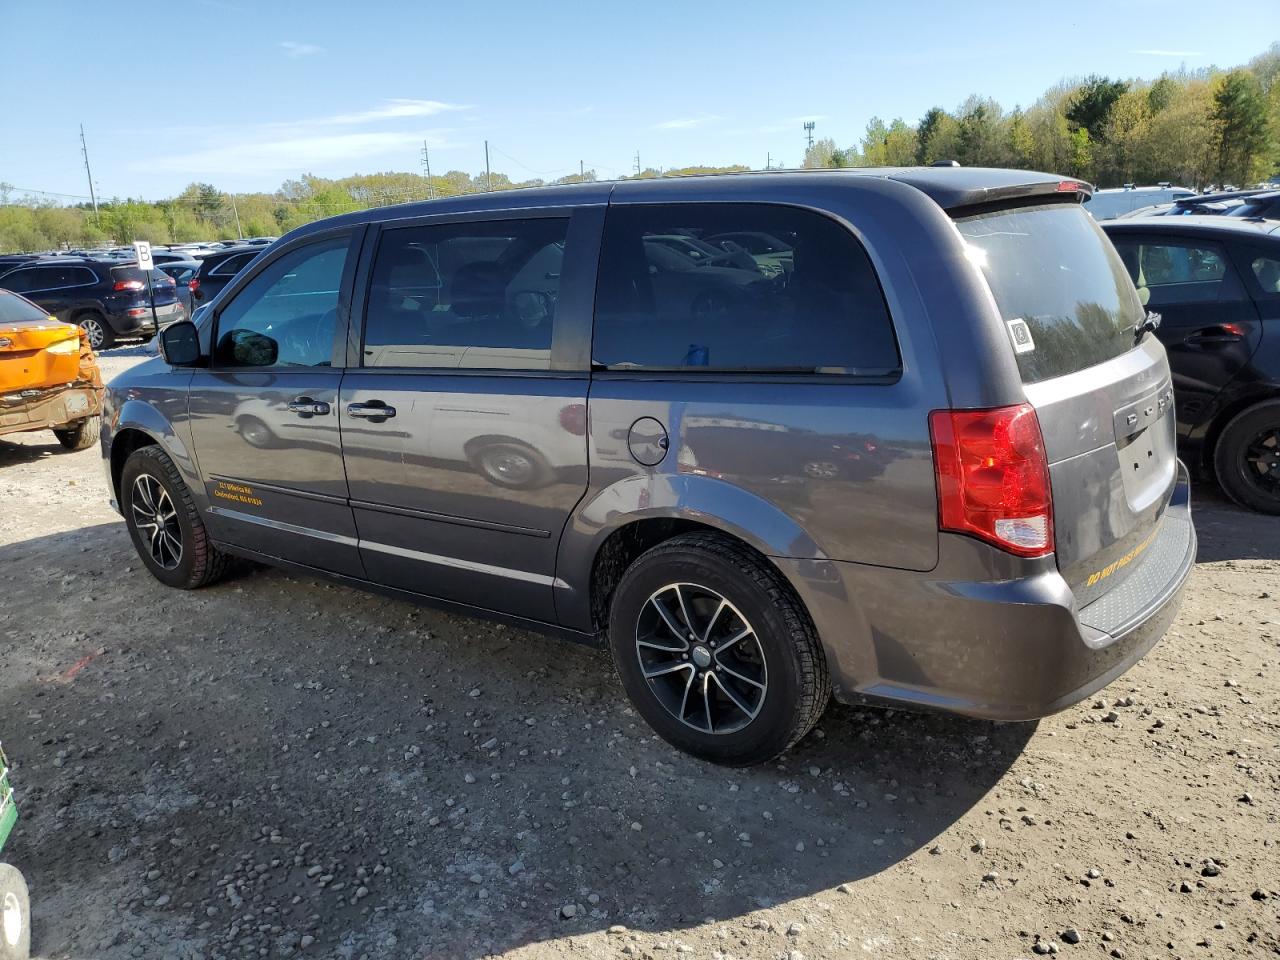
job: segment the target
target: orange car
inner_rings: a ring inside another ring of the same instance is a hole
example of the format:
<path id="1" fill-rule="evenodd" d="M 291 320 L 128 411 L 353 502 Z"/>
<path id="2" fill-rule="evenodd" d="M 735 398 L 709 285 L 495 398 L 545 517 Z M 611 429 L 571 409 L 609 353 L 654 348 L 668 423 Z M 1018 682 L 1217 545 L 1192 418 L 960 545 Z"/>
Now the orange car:
<path id="1" fill-rule="evenodd" d="M 96 444 L 100 432 L 103 386 L 97 363 L 86 334 L 75 325 L 59 322 L 29 300 L 10 291 L 0 290 L 0 435 L 51 428 L 62 445 L 69 450 L 84 450 Z"/>

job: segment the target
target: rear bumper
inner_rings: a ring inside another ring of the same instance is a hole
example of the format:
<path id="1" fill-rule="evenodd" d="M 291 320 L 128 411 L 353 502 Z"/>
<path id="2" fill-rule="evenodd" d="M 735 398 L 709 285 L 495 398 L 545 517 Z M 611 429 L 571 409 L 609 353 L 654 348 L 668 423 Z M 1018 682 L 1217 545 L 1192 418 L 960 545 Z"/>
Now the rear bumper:
<path id="1" fill-rule="evenodd" d="M 1081 610 L 1051 558 L 1027 564 L 967 537 L 941 536 L 939 564 L 932 572 L 920 573 L 829 561 L 775 560 L 799 590 L 813 617 L 827 655 L 837 698 L 846 702 L 876 702 L 892 706 L 945 711 L 994 720 L 1031 720 L 1062 710 L 1115 680 L 1150 650 L 1173 622 L 1195 559 L 1196 539 L 1190 515 L 1189 483 L 1185 467 L 1180 464 L 1177 487 L 1145 558 L 1118 587 Z"/>
<path id="2" fill-rule="evenodd" d="M 144 312 L 136 316 L 131 316 L 124 312 L 110 315 L 108 319 L 111 326 L 117 334 L 127 336 L 140 336 L 149 335 L 172 323 L 185 318 L 186 312 L 179 301 L 172 304 L 157 305 L 154 316 L 150 307 L 146 308 Z"/>
<path id="3" fill-rule="evenodd" d="M 0 435 L 62 426 L 102 412 L 102 389 L 84 385 L 75 385 L 70 387 L 49 389 L 29 398 L 11 400 L 9 396 L 0 398 Z"/>

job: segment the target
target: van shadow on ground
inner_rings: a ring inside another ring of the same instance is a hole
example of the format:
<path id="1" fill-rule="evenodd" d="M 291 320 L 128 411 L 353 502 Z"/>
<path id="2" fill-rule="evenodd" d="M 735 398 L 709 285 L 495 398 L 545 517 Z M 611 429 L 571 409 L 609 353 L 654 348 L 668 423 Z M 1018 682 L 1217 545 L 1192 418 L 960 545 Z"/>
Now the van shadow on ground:
<path id="1" fill-rule="evenodd" d="M 1035 727 L 845 708 L 831 710 L 818 730 L 780 764 L 730 771 L 685 758 L 655 739 L 624 703 L 607 657 L 596 651 L 269 571 L 252 572 L 210 590 L 188 594 L 166 590 L 143 573 L 118 522 L 0 547 L 0 585 L 14 632 L 0 650 L 0 728 L 18 767 L 24 815 L 11 852 L 46 903 L 101 901 L 93 923 L 36 903 L 36 932 L 42 951 L 125 957 L 136 945 L 169 937 L 213 953 L 310 934 L 325 954 L 342 944 L 379 955 L 470 956 L 622 923 L 634 929 L 672 931 L 711 918 L 728 919 L 880 872 L 928 844 L 981 798 L 1018 755 Z M 247 912 L 278 932 L 254 934 Z M 88 654 L 95 657 L 69 680 L 67 669 Z"/>

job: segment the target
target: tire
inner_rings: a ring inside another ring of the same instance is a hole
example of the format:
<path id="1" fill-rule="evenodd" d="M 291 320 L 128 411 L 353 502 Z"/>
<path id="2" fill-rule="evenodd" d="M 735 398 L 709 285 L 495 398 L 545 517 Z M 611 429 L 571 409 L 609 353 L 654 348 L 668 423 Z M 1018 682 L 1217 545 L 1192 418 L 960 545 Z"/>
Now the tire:
<path id="1" fill-rule="evenodd" d="M 810 617 L 781 575 L 744 544 L 712 532 L 676 536 L 644 553 L 626 571 L 611 601 L 608 633 L 615 664 L 629 699 L 654 730 L 674 747 L 709 761 L 733 767 L 765 762 L 788 749 L 805 736 L 819 720 L 831 696 L 831 682 L 825 656 Z M 684 630 L 692 619 L 696 636 L 676 637 L 674 626 Z"/>
<path id="2" fill-rule="evenodd" d="M 0 862 L 0 960 L 29 960 L 31 939 L 29 893 L 27 885 L 21 873 L 14 866 Z"/>
<path id="3" fill-rule="evenodd" d="M 1280 401 L 1268 401 L 1246 409 L 1230 420 L 1220 434 L 1214 449 L 1214 468 L 1221 488 L 1234 501 L 1244 507 L 1269 514 L 1280 515 Z"/>
<path id="4" fill-rule="evenodd" d="M 93 312 L 79 314 L 74 322 L 89 335 L 90 344 L 95 353 L 111 348 L 115 343 L 116 335 L 101 313 Z"/>
<path id="5" fill-rule="evenodd" d="M 231 566 L 232 558 L 212 545 L 189 490 L 169 456 L 157 445 L 137 449 L 126 461 L 121 475 L 120 502 L 131 539 L 145 566 L 161 583 L 180 589 L 195 589 L 212 584 L 224 576 Z M 159 523 L 159 528 L 148 525 L 153 519 Z"/>
<path id="6" fill-rule="evenodd" d="M 61 445 L 69 451 L 81 451 L 96 445 L 100 437 L 101 425 L 101 417 L 97 414 L 65 427 L 54 429 L 54 433 Z"/>

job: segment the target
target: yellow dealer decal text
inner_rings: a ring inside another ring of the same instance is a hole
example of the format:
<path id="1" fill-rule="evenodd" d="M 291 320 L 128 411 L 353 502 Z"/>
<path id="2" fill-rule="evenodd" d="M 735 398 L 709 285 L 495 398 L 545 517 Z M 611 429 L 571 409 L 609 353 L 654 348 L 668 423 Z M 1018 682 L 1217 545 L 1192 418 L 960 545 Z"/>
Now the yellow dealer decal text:
<path id="1" fill-rule="evenodd" d="M 262 506 L 262 500 L 253 495 L 253 490 L 250 486 L 218 481 L 213 492 L 214 497 L 254 506 Z"/>

